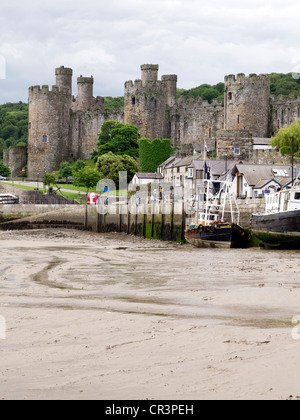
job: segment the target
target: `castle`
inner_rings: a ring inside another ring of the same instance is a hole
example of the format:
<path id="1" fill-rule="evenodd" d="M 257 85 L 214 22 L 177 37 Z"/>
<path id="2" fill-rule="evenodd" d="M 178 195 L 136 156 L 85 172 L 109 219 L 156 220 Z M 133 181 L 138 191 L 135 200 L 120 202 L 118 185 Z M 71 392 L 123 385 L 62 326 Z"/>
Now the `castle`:
<path id="1" fill-rule="evenodd" d="M 66 161 L 89 158 L 92 150 L 96 149 L 98 135 L 104 122 L 110 120 L 133 124 L 139 128 L 141 136 L 149 138 L 170 138 L 174 146 L 203 150 L 204 142 L 215 147 L 219 157 L 247 159 L 255 137 L 266 138 L 300 118 L 300 97 L 275 97 L 270 94 L 270 80 L 268 76 L 251 74 L 248 78 L 243 74 L 225 76 L 225 92 L 223 104 L 216 101 L 209 103 L 199 98 L 176 97 L 177 75 L 165 75 L 158 80 L 159 65 L 141 65 L 141 80 L 125 82 L 124 109 L 114 113 L 106 112 L 103 97 L 93 97 L 93 77 L 79 77 L 77 81 L 78 91 L 77 97 L 72 96 L 72 69 L 62 67 L 55 69 L 56 83 L 50 91 L 49 86 L 35 86 L 29 88 L 29 127 L 28 150 L 28 176 L 32 179 L 41 178 L 45 173 L 58 168 L 61 161 Z"/>

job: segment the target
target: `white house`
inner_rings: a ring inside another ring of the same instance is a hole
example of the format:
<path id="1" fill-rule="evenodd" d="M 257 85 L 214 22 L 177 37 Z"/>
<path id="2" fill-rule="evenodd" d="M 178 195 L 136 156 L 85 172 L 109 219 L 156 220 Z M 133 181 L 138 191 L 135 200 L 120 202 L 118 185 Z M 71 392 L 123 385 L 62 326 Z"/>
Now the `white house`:
<path id="1" fill-rule="evenodd" d="M 163 175 L 159 173 L 136 173 L 133 178 L 131 182 L 132 185 L 140 186 L 142 185 L 146 185 L 151 183 L 158 182 L 163 180 Z"/>
<path id="2" fill-rule="evenodd" d="M 232 172 L 233 178 L 232 192 L 238 197 L 245 197 L 252 198 L 262 196 L 266 193 L 276 190 L 279 188 L 283 188 L 292 182 L 292 170 L 291 166 L 273 165 L 262 165 L 240 164 L 236 164 Z"/>

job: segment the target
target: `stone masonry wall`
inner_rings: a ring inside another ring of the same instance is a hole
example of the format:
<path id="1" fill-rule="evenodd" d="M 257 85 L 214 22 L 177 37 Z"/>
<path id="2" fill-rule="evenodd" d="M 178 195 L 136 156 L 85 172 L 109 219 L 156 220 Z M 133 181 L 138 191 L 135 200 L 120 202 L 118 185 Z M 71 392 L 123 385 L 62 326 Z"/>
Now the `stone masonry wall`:
<path id="1" fill-rule="evenodd" d="M 240 160 L 249 161 L 253 148 L 253 139 L 251 135 L 248 130 L 222 130 L 217 133 L 217 155 L 219 159 L 225 159 L 226 156 L 228 160 Z M 235 147 L 240 147 L 240 153 L 238 154 L 235 153 Z"/>

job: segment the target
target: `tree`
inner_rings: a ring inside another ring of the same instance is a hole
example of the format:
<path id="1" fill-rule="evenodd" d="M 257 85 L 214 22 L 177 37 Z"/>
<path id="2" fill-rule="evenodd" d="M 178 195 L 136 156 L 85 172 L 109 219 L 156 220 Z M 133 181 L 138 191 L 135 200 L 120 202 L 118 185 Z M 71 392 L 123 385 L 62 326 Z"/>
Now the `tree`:
<path id="1" fill-rule="evenodd" d="M 0 175 L 4 177 L 9 177 L 11 174 L 10 169 L 1 162 L 0 163 Z"/>
<path id="2" fill-rule="evenodd" d="M 52 173 L 46 173 L 43 178 L 43 181 L 44 185 L 49 186 L 49 187 L 55 183 L 56 179 L 55 175 Z"/>
<path id="3" fill-rule="evenodd" d="M 81 169 L 85 168 L 86 167 L 87 167 L 86 161 L 85 163 L 83 160 L 77 160 L 74 164 L 72 168 L 73 170 L 72 174 L 73 174 Z"/>
<path id="4" fill-rule="evenodd" d="M 277 149 L 282 151 L 283 155 L 288 153 L 288 149 L 287 148 L 292 146 L 292 137 L 294 137 L 294 150 L 295 154 L 299 153 L 300 151 L 300 120 L 298 120 L 298 121 L 291 124 L 288 128 L 284 128 L 280 129 L 276 135 L 271 139 L 272 146 L 277 148 Z"/>
<path id="5" fill-rule="evenodd" d="M 73 174 L 73 169 L 70 163 L 68 162 L 61 162 L 59 172 L 61 177 L 67 179 L 67 178 L 72 176 Z"/>
<path id="6" fill-rule="evenodd" d="M 86 188 L 88 192 L 91 188 L 95 188 L 100 179 L 100 175 L 98 171 L 89 167 L 86 167 L 81 169 L 74 173 L 74 185 L 80 187 Z"/>
<path id="7" fill-rule="evenodd" d="M 140 164 L 142 172 L 156 172 L 158 166 L 168 159 L 175 151 L 171 144 L 171 141 L 168 139 L 159 140 L 161 139 L 155 139 L 152 141 L 146 138 L 141 138 L 139 146 L 139 152 Z"/>
<path id="8" fill-rule="evenodd" d="M 108 179 L 113 180 L 117 187 L 119 187 L 119 172 L 127 172 L 127 176 L 128 184 L 132 179 L 134 177 L 135 173 L 139 172 L 139 167 L 135 159 L 130 156 L 126 155 L 122 156 L 118 155 L 115 155 L 111 152 L 106 154 L 99 157 L 96 166 L 100 174 L 101 179 Z"/>
<path id="9" fill-rule="evenodd" d="M 97 145 L 98 149 L 91 154 L 96 163 L 99 157 L 110 152 L 116 155 L 127 155 L 133 157 L 138 157 L 138 152 L 139 148 L 138 141 L 140 137 L 137 127 L 131 124 L 124 124 L 113 121 L 108 121 L 103 124 L 101 131 L 99 135 L 99 140 Z"/>

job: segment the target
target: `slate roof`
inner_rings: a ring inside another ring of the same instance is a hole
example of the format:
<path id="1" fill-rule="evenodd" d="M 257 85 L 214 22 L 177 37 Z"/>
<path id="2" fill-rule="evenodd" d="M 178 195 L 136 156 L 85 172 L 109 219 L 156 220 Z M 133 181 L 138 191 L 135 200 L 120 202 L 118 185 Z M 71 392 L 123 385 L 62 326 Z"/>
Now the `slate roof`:
<path id="1" fill-rule="evenodd" d="M 159 173 L 136 173 L 135 175 L 140 179 L 163 179 L 163 175 Z"/>
<path id="2" fill-rule="evenodd" d="M 249 186 L 256 186 L 263 180 L 265 181 L 274 179 L 277 182 L 282 186 L 286 185 L 290 180 L 291 182 L 291 177 L 278 177 L 274 176 L 273 169 L 278 170 L 286 170 L 291 175 L 291 166 L 275 165 L 259 165 L 241 164 L 237 164 L 236 167 L 239 173 L 243 174 Z"/>

